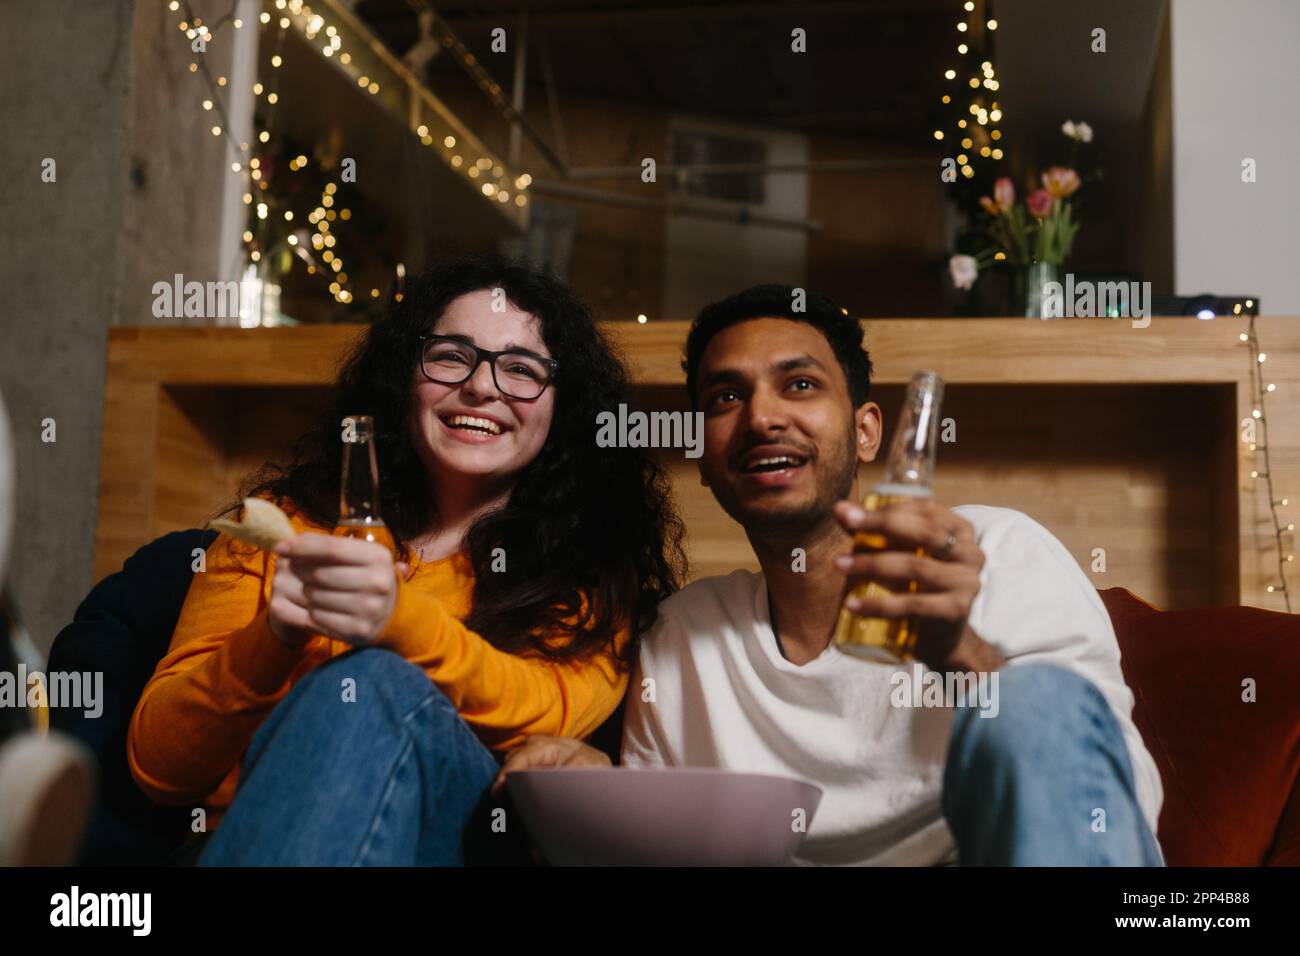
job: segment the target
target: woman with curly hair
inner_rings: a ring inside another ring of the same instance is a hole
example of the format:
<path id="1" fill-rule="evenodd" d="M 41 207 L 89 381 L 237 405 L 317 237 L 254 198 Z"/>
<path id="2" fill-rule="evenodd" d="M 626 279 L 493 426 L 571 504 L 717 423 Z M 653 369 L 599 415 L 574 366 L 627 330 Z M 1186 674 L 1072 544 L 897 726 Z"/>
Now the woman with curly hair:
<path id="1" fill-rule="evenodd" d="M 297 446 L 290 467 L 266 466 L 240 495 L 268 498 L 286 510 L 296 533 L 268 555 L 220 537 L 207 551 L 206 571 L 195 575 L 171 644 L 136 707 L 128 738 L 129 764 L 139 785 L 155 802 L 203 806 L 211 835 L 203 864 L 411 865 L 463 863 L 464 827 L 499 772 L 498 758 L 533 736 L 581 738 L 595 730 L 620 704 L 638 637 L 654 622 L 657 604 L 680 585 L 684 569 L 682 527 L 670 504 L 665 475 L 641 449 L 597 447 L 596 414 L 630 400 L 627 372 L 574 292 L 552 277 L 497 258 L 471 257 L 437 266 L 413 278 L 386 318 L 369 329 L 342 368 L 333 405 Z M 396 554 L 380 544 L 331 534 L 338 520 L 343 418 L 372 416 L 380 471 L 379 510 L 395 542 Z"/>

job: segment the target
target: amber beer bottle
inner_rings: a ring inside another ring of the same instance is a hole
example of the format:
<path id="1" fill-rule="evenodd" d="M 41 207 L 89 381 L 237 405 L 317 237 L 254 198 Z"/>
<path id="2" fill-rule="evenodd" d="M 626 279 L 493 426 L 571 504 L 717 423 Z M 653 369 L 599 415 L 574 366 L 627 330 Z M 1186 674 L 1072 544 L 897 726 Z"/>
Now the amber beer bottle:
<path id="1" fill-rule="evenodd" d="M 343 443 L 339 522 L 335 530 L 336 535 L 356 538 L 381 544 L 392 552 L 395 548 L 394 541 L 380 514 L 379 507 L 379 479 L 375 447 L 374 424 L 372 416 L 356 415 L 343 419 L 342 439 Z"/>
<path id="2" fill-rule="evenodd" d="M 919 371 L 912 377 L 880 482 L 864 497 L 863 506 L 868 511 L 877 510 L 897 501 L 930 496 L 936 449 L 936 438 L 943 387 L 942 379 L 935 372 Z M 840 650 L 866 660 L 886 664 L 897 664 L 909 660 L 917 637 L 917 623 L 912 619 L 900 620 L 862 617 L 842 607 L 832 640 Z M 878 551 L 889 546 L 882 535 L 858 533 L 854 541 L 854 551 Z M 881 584 L 873 582 L 856 587 L 851 594 L 857 597 L 870 597 L 893 592 Z M 916 591 L 916 582 L 909 582 L 908 591 Z"/>

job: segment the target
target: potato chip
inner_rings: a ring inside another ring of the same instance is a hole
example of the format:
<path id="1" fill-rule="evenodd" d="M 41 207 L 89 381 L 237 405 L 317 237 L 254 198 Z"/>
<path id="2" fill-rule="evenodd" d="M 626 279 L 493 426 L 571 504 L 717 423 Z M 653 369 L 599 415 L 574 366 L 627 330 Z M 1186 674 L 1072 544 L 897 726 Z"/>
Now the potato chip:
<path id="1" fill-rule="evenodd" d="M 279 542 L 293 536 L 295 532 L 288 517 L 277 505 L 264 499 L 256 498 L 244 498 L 244 516 L 241 523 L 225 519 L 215 519 L 210 522 L 211 527 L 236 539 L 253 545 L 270 553 Z"/>

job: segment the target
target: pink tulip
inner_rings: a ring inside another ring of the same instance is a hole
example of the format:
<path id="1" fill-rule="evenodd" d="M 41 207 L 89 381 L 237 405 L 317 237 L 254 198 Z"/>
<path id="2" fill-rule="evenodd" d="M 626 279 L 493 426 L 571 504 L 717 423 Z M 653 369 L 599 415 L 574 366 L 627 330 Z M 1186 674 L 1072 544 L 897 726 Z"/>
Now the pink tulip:
<path id="1" fill-rule="evenodd" d="M 1031 215 L 1040 219 L 1046 217 L 1051 211 L 1054 199 L 1051 193 L 1046 189 L 1037 189 L 1026 198 L 1026 205 Z"/>
<path id="2" fill-rule="evenodd" d="M 1075 192 L 1080 186 L 1080 179 L 1075 171 L 1066 167 L 1053 166 L 1042 174 L 1042 182 L 1045 189 L 1055 198 L 1066 198 Z"/>
<path id="3" fill-rule="evenodd" d="M 1004 212 L 1009 211 L 1015 203 L 1015 192 L 1012 180 L 1008 177 L 1002 177 L 995 182 L 994 191 L 994 196 L 997 206 Z"/>

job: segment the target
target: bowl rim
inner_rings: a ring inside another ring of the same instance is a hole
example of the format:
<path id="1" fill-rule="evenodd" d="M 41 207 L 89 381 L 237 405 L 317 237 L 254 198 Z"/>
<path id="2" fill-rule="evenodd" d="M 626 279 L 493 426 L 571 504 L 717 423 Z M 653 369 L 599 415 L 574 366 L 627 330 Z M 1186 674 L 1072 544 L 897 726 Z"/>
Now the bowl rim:
<path id="1" fill-rule="evenodd" d="M 623 775 L 698 776 L 712 775 L 736 779 L 763 779 L 802 785 L 813 789 L 817 794 L 824 796 L 824 789 L 819 785 L 800 778 L 764 772 L 741 771 L 718 768 L 694 767 L 640 767 L 619 766 L 615 767 L 535 767 L 506 771 L 507 786 L 512 776 L 527 777 L 538 775 L 608 775 L 614 772 Z"/>

